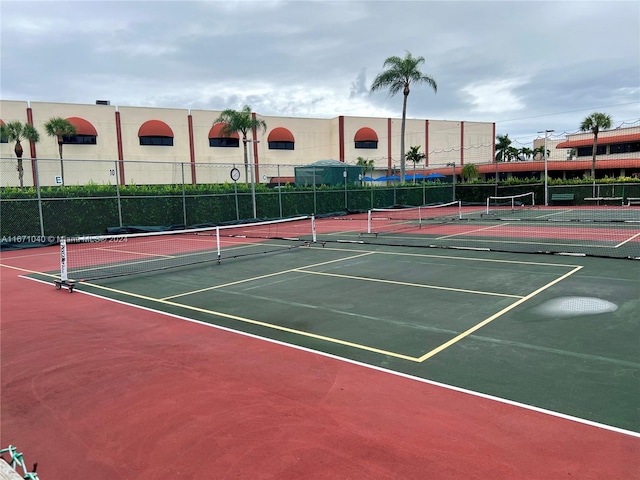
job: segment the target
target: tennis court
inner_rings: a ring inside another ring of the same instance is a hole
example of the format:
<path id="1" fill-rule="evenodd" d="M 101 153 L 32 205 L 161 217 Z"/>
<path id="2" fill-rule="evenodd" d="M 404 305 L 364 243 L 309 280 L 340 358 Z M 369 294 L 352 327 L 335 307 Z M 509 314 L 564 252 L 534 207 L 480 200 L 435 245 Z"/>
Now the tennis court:
<path id="1" fill-rule="evenodd" d="M 25 351 L 10 347 L 3 363 L 3 385 L 42 401 L 48 395 L 69 402 L 69 389 L 81 403 L 55 416 L 64 429 L 84 439 L 99 417 L 115 422 L 97 437 L 113 435 L 132 450 L 115 449 L 140 461 L 147 447 L 155 462 L 144 462 L 144 478 L 168 478 L 159 472 L 174 471 L 175 464 L 158 455 L 174 450 L 188 460 L 171 459 L 189 473 L 215 470 L 219 478 L 465 478 L 634 478 L 640 466 L 640 360 L 639 341 L 640 278 L 637 259 L 640 248 L 640 208 L 536 207 L 532 205 L 466 206 L 451 204 L 434 212 L 401 209 L 237 227 L 70 239 L 64 246 L 62 275 L 57 247 L 2 253 L 3 285 L 10 278 L 11 290 L 3 289 L 3 314 L 24 320 L 3 325 L 3 352 L 7 338 L 41 337 L 44 356 L 30 341 Z M 29 385 L 12 385 L 4 370 L 40 362 L 61 367 L 46 369 L 51 379 L 32 372 Z M 106 452 L 115 442 L 100 438 L 80 450 L 96 464 L 95 451 L 107 456 L 94 478 L 107 478 L 116 463 Z M 135 421 L 113 420 L 120 413 L 98 397 L 107 397 Z M 49 318 L 25 319 L 24 310 L 50 310 Z M 29 292 L 47 304 L 19 304 Z M 50 433 L 34 443 L 39 444 L 58 437 Z M 49 383 L 67 379 L 71 367 L 71 385 Z M 13 420 L 8 430 L 31 422 Z M 18 396 L 10 397 L 9 405 L 17 410 Z M 534 255 L 521 252 L 555 252 L 559 255 Z M 132 448 L 129 436 L 145 443 Z M 63 277 L 61 292 L 52 286 Z M 76 413 L 81 424 L 69 427 Z M 178 427 L 183 420 L 191 431 Z"/>

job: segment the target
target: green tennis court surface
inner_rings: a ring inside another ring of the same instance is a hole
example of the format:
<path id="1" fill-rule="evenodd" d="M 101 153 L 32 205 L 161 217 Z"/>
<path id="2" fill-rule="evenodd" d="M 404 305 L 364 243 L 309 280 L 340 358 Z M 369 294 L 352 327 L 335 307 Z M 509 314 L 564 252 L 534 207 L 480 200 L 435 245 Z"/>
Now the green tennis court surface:
<path id="1" fill-rule="evenodd" d="M 355 216 L 331 221 L 331 229 L 319 221 L 317 243 L 303 241 L 300 248 L 280 250 L 277 254 L 242 257 L 220 262 L 213 261 L 161 271 L 79 282 L 76 289 L 194 320 L 306 348 L 406 374 L 636 432 L 640 431 L 640 417 L 636 400 L 640 397 L 640 363 L 639 340 L 640 282 L 638 262 L 628 260 L 430 248 L 416 248 L 410 243 L 430 228 L 466 225 L 462 222 L 442 222 L 416 232 L 390 233 L 409 244 L 394 246 L 384 241 L 386 234 L 365 236 L 367 219 Z M 280 238 L 257 242 L 243 237 L 231 249 L 244 249 L 257 243 L 260 252 L 264 245 L 289 246 Z M 132 245 L 100 245 L 100 249 L 120 248 L 120 254 L 141 255 Z M 635 230 L 623 231 L 628 238 L 635 236 Z M 50 275 L 36 277 L 50 281 Z M 503 226 L 502 220 L 489 220 Z"/>

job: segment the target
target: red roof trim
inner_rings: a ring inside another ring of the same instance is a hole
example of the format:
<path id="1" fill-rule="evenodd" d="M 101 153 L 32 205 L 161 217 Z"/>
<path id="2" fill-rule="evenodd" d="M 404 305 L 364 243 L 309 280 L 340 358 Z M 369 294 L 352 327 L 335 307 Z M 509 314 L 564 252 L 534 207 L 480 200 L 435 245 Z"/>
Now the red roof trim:
<path id="1" fill-rule="evenodd" d="M 378 136 L 374 130 L 368 127 L 363 127 L 358 130 L 355 135 L 354 141 L 358 142 L 373 141 L 378 141 Z"/>
<path id="2" fill-rule="evenodd" d="M 544 170 L 544 161 L 525 161 L 523 162 L 498 162 L 497 166 L 499 172 L 521 172 L 525 171 L 540 172 Z M 548 171 L 577 170 L 591 170 L 591 158 L 587 160 L 574 160 L 548 161 Z M 636 168 L 640 167 L 640 158 L 628 159 L 604 160 L 596 159 L 596 169 L 615 168 Z M 479 173 L 490 174 L 496 172 L 496 163 L 489 164 L 477 164 Z M 436 171 L 446 175 L 448 170 L 442 169 Z"/>
<path id="3" fill-rule="evenodd" d="M 239 139 L 239 135 L 237 131 L 227 135 L 223 132 L 224 128 L 227 124 L 222 122 L 213 125 L 209 132 L 208 139 L 217 138 L 232 138 Z"/>
<path id="4" fill-rule="evenodd" d="M 622 143 L 640 141 L 640 133 L 631 134 L 612 136 L 598 136 L 598 145 L 602 145 L 618 143 Z M 593 136 L 586 138 L 565 141 L 558 144 L 555 148 L 572 148 L 588 146 L 593 146 Z"/>
<path id="5" fill-rule="evenodd" d="M 82 135 L 97 136 L 97 131 L 93 125 L 88 121 L 80 117 L 70 117 L 66 119 L 76 128 L 76 135 Z"/>
<path id="6" fill-rule="evenodd" d="M 283 127 L 277 127 L 271 131 L 268 137 L 268 142 L 295 142 L 293 134 L 287 129 Z"/>
<path id="7" fill-rule="evenodd" d="M 544 169 L 544 161 L 517 161 L 515 162 L 498 162 L 497 167 L 499 172 L 503 173 L 516 172 L 542 172 Z M 548 161 L 548 171 L 578 171 L 582 170 L 587 171 L 591 169 L 592 164 L 591 159 L 587 160 L 574 160 Z M 632 158 L 628 159 L 604 160 L 596 160 L 596 169 L 621 168 L 640 168 L 640 158 Z M 439 173 L 447 176 L 451 176 L 452 168 L 440 168 L 438 169 L 423 169 L 414 171 L 422 174 Z M 496 171 L 496 163 L 489 164 L 476 164 L 480 174 L 494 174 Z M 456 174 L 461 174 L 462 166 L 456 166 Z M 408 169 L 406 173 L 412 173 Z"/>
<path id="8" fill-rule="evenodd" d="M 138 132 L 139 137 L 151 136 L 170 137 L 174 137 L 172 129 L 165 123 L 161 121 L 157 120 L 150 120 L 142 124 Z"/>

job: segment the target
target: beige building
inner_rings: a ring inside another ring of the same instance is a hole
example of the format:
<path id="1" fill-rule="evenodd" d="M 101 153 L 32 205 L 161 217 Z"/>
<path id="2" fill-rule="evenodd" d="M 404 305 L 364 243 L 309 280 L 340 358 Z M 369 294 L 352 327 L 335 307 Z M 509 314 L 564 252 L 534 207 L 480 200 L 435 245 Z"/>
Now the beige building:
<path id="1" fill-rule="evenodd" d="M 63 145 L 64 183 L 68 185 L 92 182 L 100 184 L 119 184 L 192 183 L 211 183 L 230 182 L 230 170 L 235 166 L 242 172 L 239 181 L 245 181 L 251 172 L 245 173 L 242 140 L 237 137 L 223 138 L 214 122 L 221 111 L 114 106 L 104 102 L 94 104 L 75 104 L 10 101 L 2 100 L 0 104 L 0 122 L 17 121 L 33 124 L 40 134 L 40 141 L 31 147 L 24 145 L 24 160 L 37 159 L 40 185 L 53 185 L 61 182 L 57 139 L 46 136 L 44 124 L 54 117 L 66 118 L 76 126 L 77 136 L 66 139 Z M 400 166 L 400 140 L 401 120 L 397 118 L 338 117 L 330 119 L 258 116 L 268 125 L 266 131 L 253 132 L 249 146 L 249 164 L 255 162 L 254 179 L 265 184 L 275 177 L 293 177 L 295 166 L 308 165 L 321 160 L 333 159 L 354 165 L 359 157 L 374 161 L 376 171 L 373 176 L 387 174 Z M 453 162 L 458 166 L 468 163 L 491 163 L 494 153 L 495 127 L 494 123 L 407 119 L 405 149 L 418 144 L 427 157 L 425 163 L 417 164 L 417 169 L 442 167 Z M 0 143 L 0 156 L 2 160 L 2 186 L 17 185 L 14 162 L 15 156 L 12 143 Z M 33 161 L 24 161 L 25 185 L 34 184 Z M 408 162 L 407 171 L 413 170 L 413 164 Z"/>
<path id="2" fill-rule="evenodd" d="M 322 160 L 334 160 L 353 165 L 361 158 L 374 161 L 375 171 L 369 175 L 375 178 L 399 172 L 401 119 L 340 116 L 330 119 L 264 116 L 253 114 L 266 122 L 267 130 L 249 134 L 248 163 L 255 164 L 254 169 L 245 168 L 242 140 L 236 134 L 230 138 L 221 134 L 222 124 L 213 125 L 221 111 L 117 106 L 104 102 L 93 104 L 72 104 L 0 100 L 0 122 L 19 121 L 33 125 L 40 134 L 40 141 L 34 145 L 23 144 L 24 185 L 48 185 L 65 184 L 198 184 L 232 182 L 231 173 L 235 167 L 239 173 L 239 182 L 282 183 L 293 181 L 295 167 L 309 165 Z M 511 177 L 541 178 L 546 167 L 557 178 L 578 178 L 590 174 L 592 133 L 568 135 L 565 140 L 547 138 L 548 166 L 538 157 L 519 162 L 495 162 L 495 123 L 410 119 L 406 123 L 405 147 L 420 146 L 420 152 L 426 153 L 426 161 L 416 165 L 417 172 L 436 172 L 449 177 L 454 169 L 458 177 L 464 164 L 476 164 L 481 178 L 491 182 L 497 173 L 502 180 Z M 640 127 L 635 126 L 600 132 L 595 177 L 640 176 Z M 0 143 L 0 186 L 19 186 L 13 142 Z M 44 125 L 53 117 L 65 118 L 76 126 L 77 136 L 65 139 L 63 146 L 63 161 L 59 160 L 57 140 L 46 135 Z M 544 137 L 534 140 L 533 148 L 544 146 Z M 405 167 L 410 174 L 415 166 L 409 161 Z"/>

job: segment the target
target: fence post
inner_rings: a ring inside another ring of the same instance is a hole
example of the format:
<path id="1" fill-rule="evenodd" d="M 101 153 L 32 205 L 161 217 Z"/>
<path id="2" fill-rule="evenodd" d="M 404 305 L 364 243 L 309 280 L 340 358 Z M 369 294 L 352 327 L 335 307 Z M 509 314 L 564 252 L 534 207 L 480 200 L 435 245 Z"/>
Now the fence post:
<path id="1" fill-rule="evenodd" d="M 116 174 L 115 176 L 116 188 L 117 202 L 119 221 L 119 227 L 123 227 L 121 197 L 119 185 L 119 176 L 118 161 L 115 161 L 115 170 Z"/>
<path id="2" fill-rule="evenodd" d="M 312 169 L 313 177 L 312 175 L 313 182 L 312 180 L 313 190 L 314 210 L 314 214 L 318 213 L 317 209 L 317 205 L 316 184 L 316 180 L 315 165 Z"/>
<path id="3" fill-rule="evenodd" d="M 39 173 L 39 168 L 38 159 L 34 159 L 35 171 L 36 175 L 35 175 L 37 195 L 39 215 L 40 231 L 41 237 L 44 237 L 45 233 L 44 228 L 44 224 L 42 204 L 41 190 L 40 186 Z"/>
<path id="4" fill-rule="evenodd" d="M 235 204 L 236 216 L 236 220 L 239 220 L 240 216 L 239 215 L 239 203 L 237 185 L 237 180 L 234 180 L 234 192 Z M 236 163 L 232 164 L 232 171 L 237 168 L 235 164 Z"/>
<path id="5" fill-rule="evenodd" d="M 278 164 L 277 167 L 278 188 L 279 204 L 280 219 L 281 218 L 283 218 L 282 194 L 282 190 L 280 180 L 280 164 Z"/>
<path id="6" fill-rule="evenodd" d="M 345 203 L 344 208 L 345 208 L 345 212 L 348 211 L 348 202 L 347 183 L 347 173 L 346 166 L 343 171 L 344 185 L 344 199 Z"/>
<path id="7" fill-rule="evenodd" d="M 183 216 L 183 222 L 186 229 L 187 226 L 187 216 L 186 197 L 185 184 L 184 167 L 184 163 L 182 162 L 180 163 L 181 167 L 182 187 L 182 194 Z"/>

